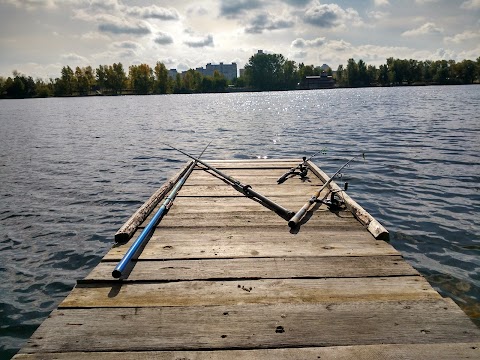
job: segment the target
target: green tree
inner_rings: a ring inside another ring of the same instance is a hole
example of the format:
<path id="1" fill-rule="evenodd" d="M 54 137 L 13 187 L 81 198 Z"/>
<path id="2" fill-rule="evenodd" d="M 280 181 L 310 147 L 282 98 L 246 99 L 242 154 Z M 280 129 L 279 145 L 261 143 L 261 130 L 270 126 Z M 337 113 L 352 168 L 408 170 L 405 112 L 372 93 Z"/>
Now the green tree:
<path id="1" fill-rule="evenodd" d="M 337 67 L 336 76 L 336 80 L 337 84 L 341 86 L 345 86 L 345 75 L 344 68 L 342 64 L 341 64 Z"/>
<path id="2" fill-rule="evenodd" d="M 129 71 L 129 76 L 130 84 L 135 94 L 149 94 L 152 90 L 154 82 L 153 71 L 148 64 L 141 64 L 139 65 L 134 65 L 130 66 Z"/>
<path id="3" fill-rule="evenodd" d="M 291 90 L 296 88 L 298 83 L 300 79 L 299 78 L 298 69 L 296 64 L 294 61 L 286 60 L 283 65 L 283 77 L 284 89 L 287 90 Z"/>
<path id="4" fill-rule="evenodd" d="M 249 85 L 261 91 L 270 90 L 278 90 L 282 88 L 283 82 L 283 66 L 285 62 L 285 58 L 280 54 L 271 54 L 257 53 L 251 57 L 245 67 L 245 75 Z"/>
<path id="5" fill-rule="evenodd" d="M 154 89 L 154 93 L 159 94 L 166 94 L 170 92 L 171 90 L 169 84 L 169 80 L 168 71 L 164 64 L 160 62 L 157 62 L 155 67 L 154 70 L 155 76 Z"/>
<path id="6" fill-rule="evenodd" d="M 120 94 L 124 88 L 127 80 L 126 74 L 121 63 L 115 63 L 106 69 L 106 74 L 105 85 L 107 89 L 111 90 L 114 95 Z"/>
<path id="7" fill-rule="evenodd" d="M 346 80 L 347 85 L 352 87 L 359 86 L 360 84 L 359 71 L 358 66 L 354 59 L 350 58 L 347 63 L 346 71 L 347 77 L 347 82 Z"/>
<path id="8" fill-rule="evenodd" d="M 91 89 L 95 84 L 95 80 L 92 68 L 88 66 L 84 68 L 76 67 L 75 71 L 76 87 L 79 94 L 83 96 L 88 95 Z"/>

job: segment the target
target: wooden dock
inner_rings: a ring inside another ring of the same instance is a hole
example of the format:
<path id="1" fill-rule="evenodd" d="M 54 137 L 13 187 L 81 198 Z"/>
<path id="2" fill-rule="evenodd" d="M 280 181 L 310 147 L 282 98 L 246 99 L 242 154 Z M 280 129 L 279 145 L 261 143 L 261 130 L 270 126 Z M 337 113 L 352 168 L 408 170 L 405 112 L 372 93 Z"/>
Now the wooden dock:
<path id="1" fill-rule="evenodd" d="M 333 212 L 325 205 L 315 206 L 298 229 L 290 230 L 286 221 L 257 202 L 244 196 L 210 172 L 196 167 L 179 193 L 172 207 L 156 229 L 128 277 L 117 281 L 110 273 L 148 222 L 148 217 L 127 243 L 113 247 L 87 277 L 79 282 L 70 294 L 37 330 L 15 359 L 217 359 L 458 359 L 480 359 L 480 331 L 452 300 L 441 297 L 415 269 L 408 265 L 393 247 L 379 238 L 386 235 L 382 226 L 348 197 L 347 209 Z M 325 174 L 313 164 L 307 182 L 295 176 L 280 185 L 275 184 L 277 178 L 301 161 L 294 160 L 213 161 L 208 162 L 290 210 L 297 211 L 325 181 Z"/>

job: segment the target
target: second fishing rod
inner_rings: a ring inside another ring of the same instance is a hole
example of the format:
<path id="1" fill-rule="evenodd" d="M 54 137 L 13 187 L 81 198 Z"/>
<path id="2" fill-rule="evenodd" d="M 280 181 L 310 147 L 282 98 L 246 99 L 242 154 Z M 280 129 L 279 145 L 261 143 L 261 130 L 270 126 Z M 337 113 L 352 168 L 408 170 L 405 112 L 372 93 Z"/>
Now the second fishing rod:
<path id="1" fill-rule="evenodd" d="M 179 152 L 201 164 L 221 177 L 238 191 L 244 194 L 245 196 L 259 200 L 263 205 L 269 208 L 283 218 L 288 221 L 295 213 L 285 208 L 268 198 L 254 190 L 250 185 L 243 184 L 238 180 L 226 174 L 205 162 L 183 151 L 168 144 L 164 144 L 167 146 Z"/>

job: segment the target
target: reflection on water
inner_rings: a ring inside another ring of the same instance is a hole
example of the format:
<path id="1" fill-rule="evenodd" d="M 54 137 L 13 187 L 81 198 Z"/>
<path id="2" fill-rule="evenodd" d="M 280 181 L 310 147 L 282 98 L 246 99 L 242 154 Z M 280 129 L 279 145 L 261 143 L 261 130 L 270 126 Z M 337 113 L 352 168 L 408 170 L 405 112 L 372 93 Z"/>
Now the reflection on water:
<path id="1" fill-rule="evenodd" d="M 115 231 L 153 191 L 184 164 L 187 159 L 163 146 L 162 142 L 171 143 L 198 154 L 210 139 L 215 139 L 204 158 L 235 159 L 299 157 L 325 148 L 326 153 L 317 155 L 314 161 L 330 175 L 354 154 L 366 152 L 366 161 L 357 161 L 345 171 L 343 180 L 350 183 L 349 193 L 391 231 L 391 243 L 443 294 L 452 297 L 479 325 L 480 275 L 480 196 L 479 192 L 480 174 L 479 155 L 480 145 L 480 86 L 452 86 L 373 89 L 345 89 L 267 93 L 256 93 L 15 100 L 0 102 L 0 272 L 2 276 L 0 310 L 1 357 L 11 356 L 49 313 L 66 295 L 77 279 L 84 277 L 111 245 Z"/>

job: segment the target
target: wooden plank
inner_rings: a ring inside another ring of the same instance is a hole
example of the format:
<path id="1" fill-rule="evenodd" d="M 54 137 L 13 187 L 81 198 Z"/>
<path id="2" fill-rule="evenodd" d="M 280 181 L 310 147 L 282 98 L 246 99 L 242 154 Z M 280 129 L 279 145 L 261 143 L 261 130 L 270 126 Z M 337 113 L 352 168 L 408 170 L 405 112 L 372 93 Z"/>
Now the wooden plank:
<path id="1" fill-rule="evenodd" d="M 195 227 L 199 228 L 208 226 L 227 227 L 238 227 L 242 226 L 253 227 L 260 229 L 267 229 L 273 227 L 280 227 L 284 232 L 289 232 L 287 221 L 271 211 L 267 212 L 262 211 L 256 212 L 236 211 L 228 212 L 217 212 L 213 211 L 199 213 L 179 212 L 173 211 L 163 218 L 159 226 L 163 228 L 168 227 Z M 333 213 L 323 207 L 305 217 L 312 220 L 307 224 L 311 226 L 332 227 L 336 226 L 341 227 L 350 226 L 351 228 L 362 229 L 362 225 L 353 216 L 350 212 L 345 212 Z M 140 227 L 146 226 L 153 215 L 150 215 Z"/>
<path id="2" fill-rule="evenodd" d="M 217 213 L 248 212 L 270 212 L 272 211 L 259 203 L 248 198 L 244 197 L 177 197 L 174 202 L 172 207 L 169 211 L 169 214 L 186 213 L 196 213 L 200 212 Z M 304 201 L 293 200 L 288 201 L 288 206 L 293 209 L 302 208 Z M 275 203 L 287 202 L 284 198 L 271 198 Z"/>
<path id="3" fill-rule="evenodd" d="M 374 240 L 372 236 L 365 230 L 353 230 L 350 226 L 344 227 L 308 228 L 306 227 L 296 234 L 270 227 L 268 231 L 245 227 L 233 228 L 213 227 L 198 228 L 157 228 L 139 258 L 145 260 L 204 258 L 275 257 L 330 256 L 366 256 L 399 255 L 399 252 L 386 242 Z M 139 234 L 137 234 L 127 243 L 113 247 L 105 256 L 103 260 L 119 261 Z"/>
<path id="4" fill-rule="evenodd" d="M 21 352 L 124 351 L 243 349 L 326 346 L 367 345 L 382 343 L 395 344 L 462 342 L 479 341 L 480 331 L 459 308 L 440 300 L 367 302 L 347 302 L 323 304 L 283 304 L 258 306 L 244 305 L 231 306 L 123 308 L 56 309 L 32 336 Z"/>
<path id="5" fill-rule="evenodd" d="M 244 350 L 189 351 L 162 351 L 140 352 L 85 352 L 55 353 L 54 358 L 58 360 L 89 360 L 93 358 L 101 360 L 186 360 L 190 359 L 201 360 L 249 360 L 253 359 L 272 360 L 289 360 L 293 359 L 312 360 L 357 360 L 390 359 L 456 360 L 478 359 L 480 355 L 480 342 L 472 342 L 470 343 L 448 343 L 426 344 L 390 344 L 325 347 L 291 348 L 279 349 Z M 14 357 L 15 360 L 45 360 L 45 353 L 38 354 L 20 354 Z"/>
<path id="6" fill-rule="evenodd" d="M 193 166 L 191 162 L 187 163 L 180 171 L 169 180 L 160 188 L 138 209 L 116 233 L 114 236 L 116 241 L 120 242 L 128 240 L 133 234 L 136 230 L 139 225 L 143 222 L 150 213 L 172 188 L 177 181 L 184 175 L 191 166 Z"/>
<path id="7" fill-rule="evenodd" d="M 269 185 L 257 185 L 251 188 L 262 195 L 268 197 L 278 196 L 285 197 L 289 197 L 296 196 L 302 198 L 306 201 L 313 195 L 318 188 L 318 186 L 312 185 L 296 186 L 293 184 L 282 184 L 281 186 Z M 225 184 L 219 185 L 211 185 L 185 186 L 179 191 L 178 196 L 246 196 L 232 187 L 232 186 Z M 325 192 L 321 194 L 325 194 L 329 191 L 325 191 Z"/>
<path id="8" fill-rule="evenodd" d="M 295 186 L 310 185 L 321 185 L 322 181 L 311 173 L 303 180 L 298 176 L 291 177 L 283 184 L 277 184 L 277 179 L 285 173 L 285 168 L 280 171 L 269 170 L 265 171 L 258 171 L 252 170 L 248 171 L 236 172 L 229 171 L 227 175 L 232 177 L 240 181 L 245 184 L 249 184 L 253 186 L 262 185 L 271 185 L 280 188 L 286 185 L 290 185 L 294 184 Z M 184 186 L 193 186 L 211 184 L 221 184 L 225 182 L 218 176 L 205 171 L 194 171 L 189 177 Z"/>
<path id="9" fill-rule="evenodd" d="M 385 240 L 389 239 L 389 234 L 388 230 L 374 218 L 345 192 L 333 181 L 332 181 L 328 187 L 334 191 L 338 191 L 341 196 L 347 207 L 372 234 L 375 238 Z M 313 172 L 325 181 L 328 181 L 329 177 L 322 170 L 312 163 L 309 164 L 309 165 Z"/>
<path id="10" fill-rule="evenodd" d="M 359 277 L 409 276 L 418 275 L 417 271 L 409 265 L 399 256 L 366 256 L 364 257 L 303 257 L 281 258 L 249 258 L 227 259 L 180 260 L 158 261 L 138 261 L 128 277 L 128 281 L 164 281 L 230 279 L 291 278 L 350 277 L 354 278 Z M 89 281 L 112 281 L 112 274 L 117 262 L 100 262 L 84 280 Z"/>
<path id="11" fill-rule="evenodd" d="M 259 304 L 289 304 L 358 302 L 363 301 L 401 301 L 412 300 L 441 299 L 440 295 L 420 276 L 399 277 L 345 278 L 311 279 L 271 279 L 249 280 L 211 281 L 188 281 L 157 283 L 129 283 L 123 284 L 116 282 L 108 284 L 78 284 L 64 301 L 60 304 L 59 308 L 76 307 L 136 307 L 201 306 Z"/>
<path id="12" fill-rule="evenodd" d="M 250 161 L 230 162 L 232 161 L 224 162 L 204 160 L 207 164 L 216 168 L 220 170 L 227 169 L 254 169 L 258 168 L 263 169 L 284 169 L 287 171 L 298 164 L 298 162 L 288 161 L 263 160 L 257 161 Z"/>

